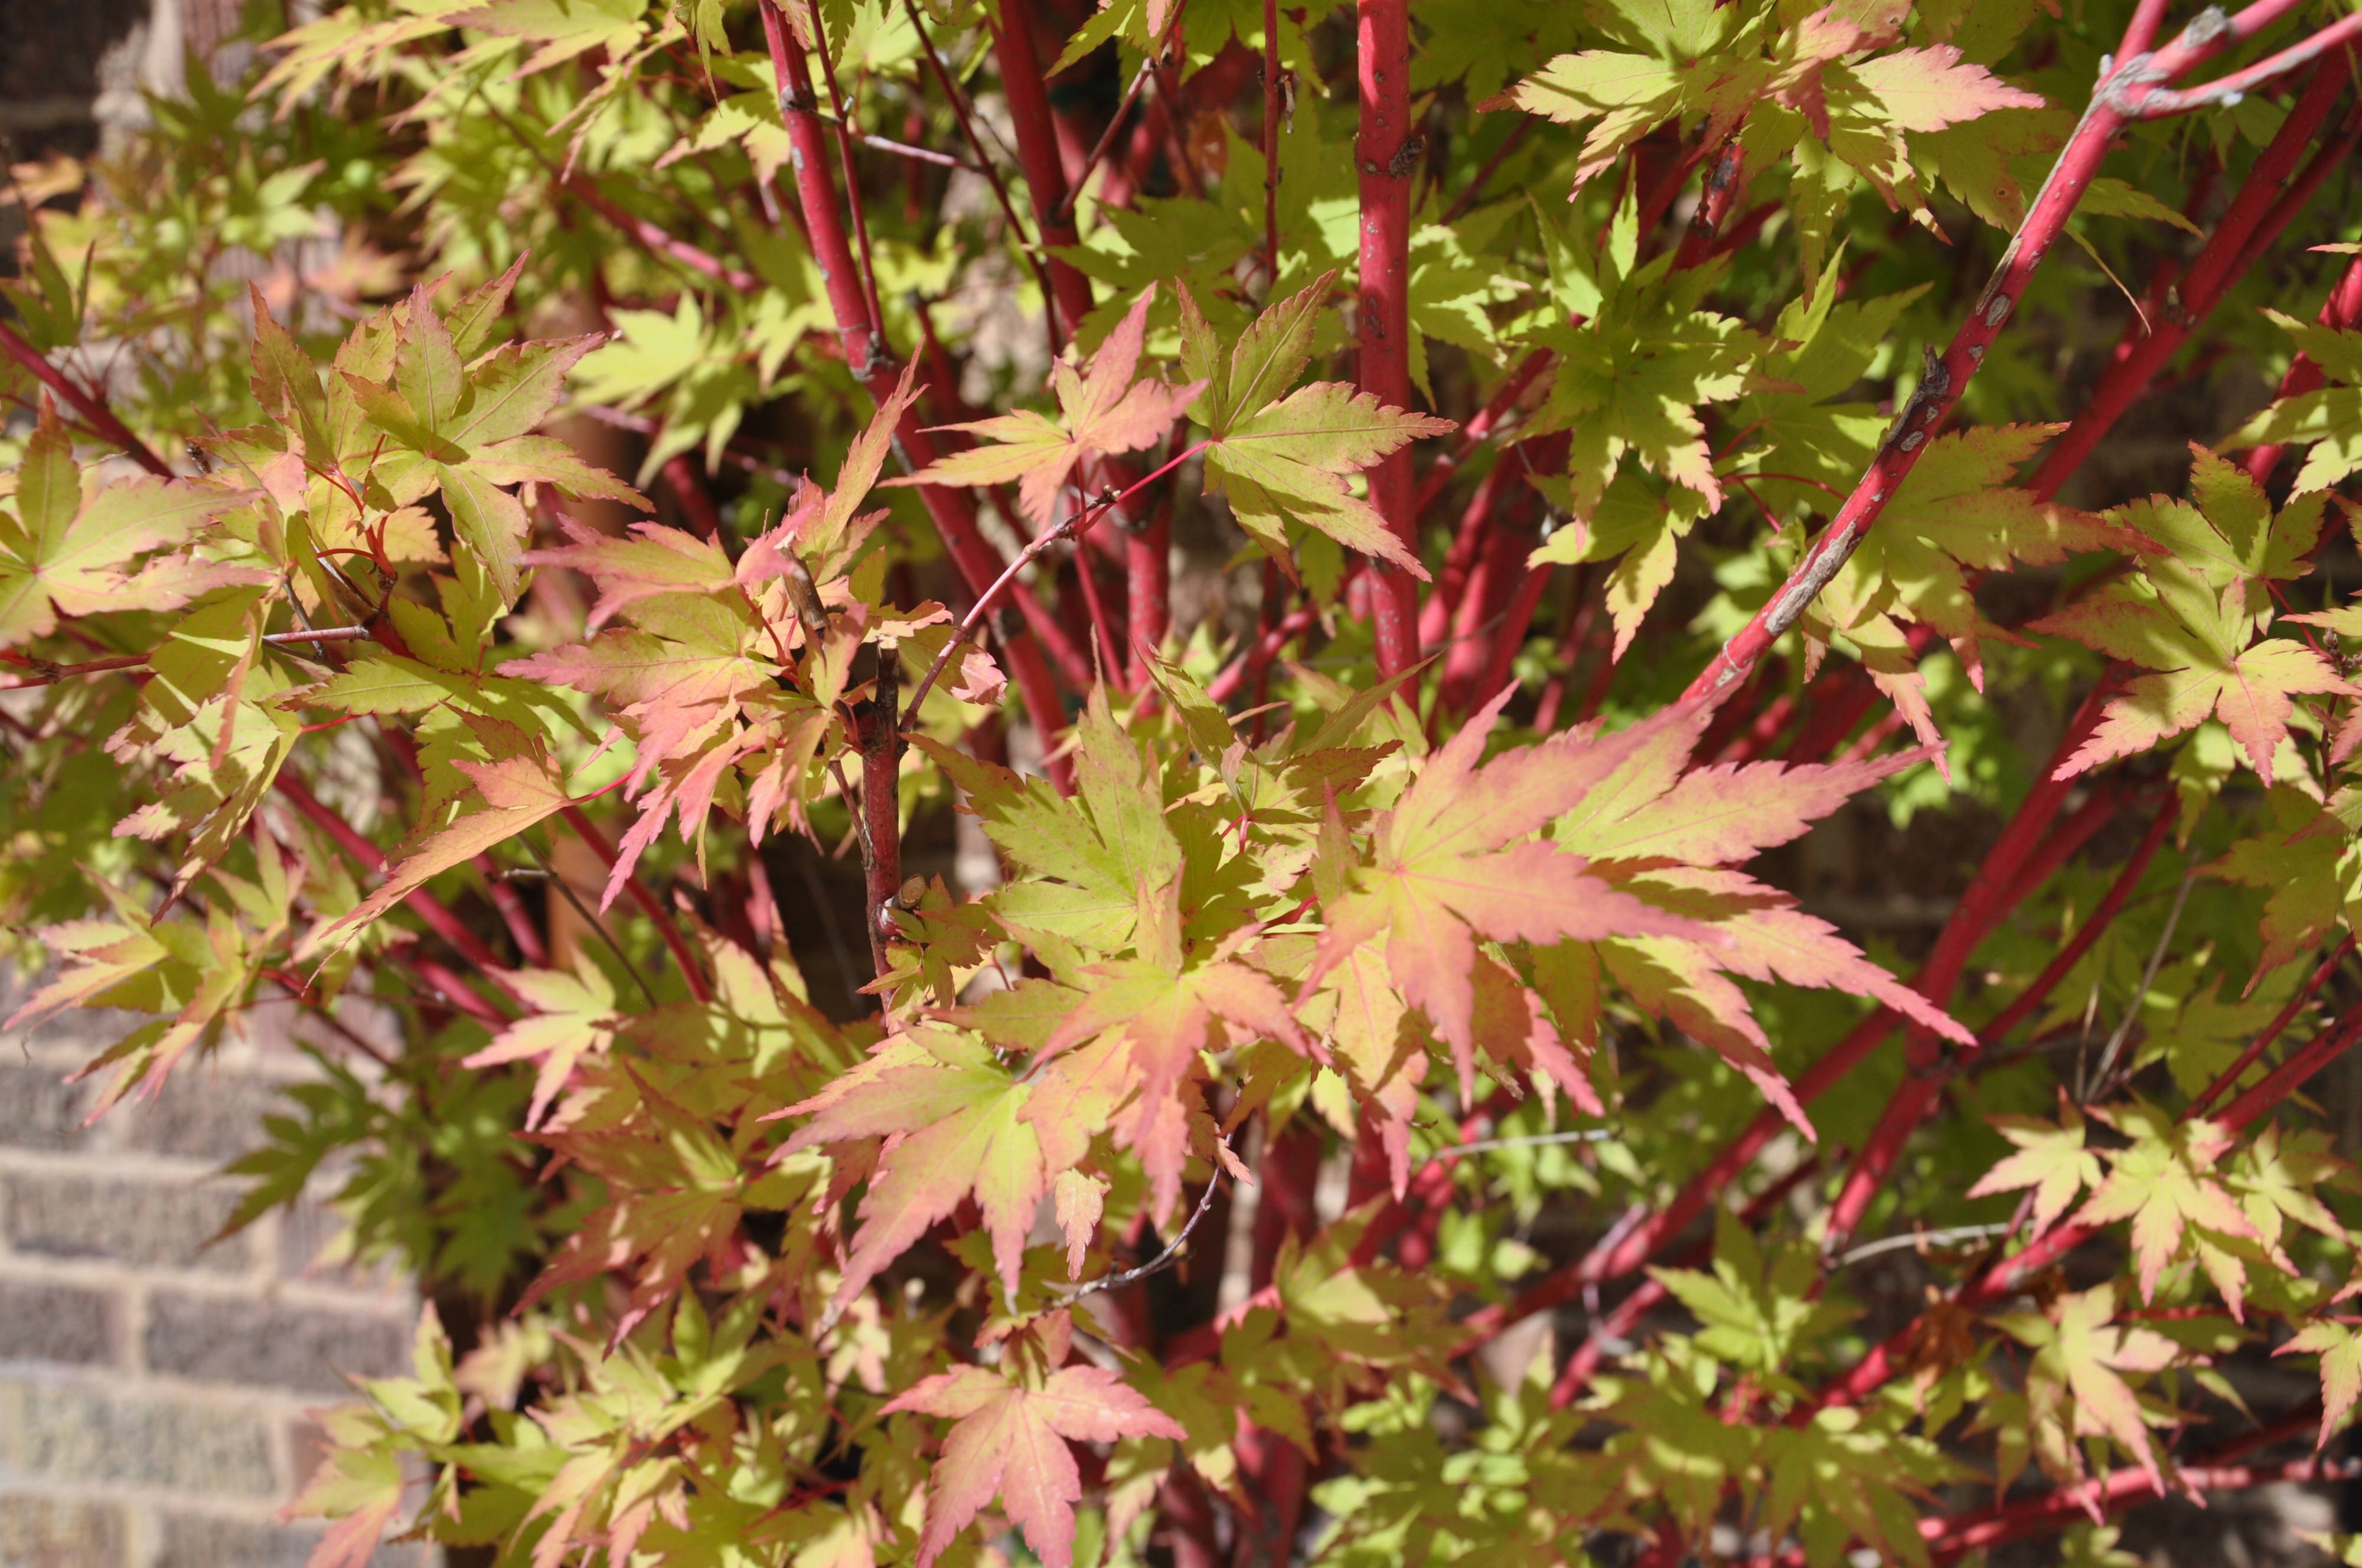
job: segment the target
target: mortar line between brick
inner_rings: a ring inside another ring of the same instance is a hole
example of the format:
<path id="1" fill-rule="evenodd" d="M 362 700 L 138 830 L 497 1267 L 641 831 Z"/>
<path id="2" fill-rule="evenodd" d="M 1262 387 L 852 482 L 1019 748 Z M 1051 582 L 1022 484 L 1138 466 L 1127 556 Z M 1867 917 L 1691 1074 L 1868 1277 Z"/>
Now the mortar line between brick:
<path id="1" fill-rule="evenodd" d="M 0 1250 L 0 1280 L 96 1289 L 141 1286 L 166 1287 L 183 1294 L 226 1299 L 244 1299 L 349 1316 L 397 1319 L 406 1323 L 415 1322 L 415 1296 L 402 1288 L 371 1289 L 258 1273 L 226 1274 L 124 1264 L 111 1260 L 64 1258 Z"/>

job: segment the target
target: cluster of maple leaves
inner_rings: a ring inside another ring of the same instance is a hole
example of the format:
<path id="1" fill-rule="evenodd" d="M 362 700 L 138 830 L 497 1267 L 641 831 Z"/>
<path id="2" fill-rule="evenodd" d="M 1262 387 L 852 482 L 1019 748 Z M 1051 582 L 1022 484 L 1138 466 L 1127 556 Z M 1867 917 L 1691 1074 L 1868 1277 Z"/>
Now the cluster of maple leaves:
<path id="1" fill-rule="evenodd" d="M 1857 1547 L 1924 1563 L 1948 1551 L 1943 1489 L 2195 1487 L 2179 1444 L 2201 1397 L 2244 1409 L 2224 1370 L 2275 1324 L 2323 1390 L 2295 1427 L 2326 1443 L 2362 1396 L 2362 1343 L 2342 1305 L 2356 1236 L 2328 1134 L 2268 1119 L 2354 1017 L 2268 1062 L 2326 991 L 2362 866 L 2353 757 L 2362 718 L 2337 639 L 2362 635 L 2362 606 L 2294 609 L 2296 585 L 2357 515 L 2362 332 L 2273 312 L 2271 328 L 2307 358 L 2246 426 L 2193 447 L 2180 491 L 2087 511 L 2016 475 L 2065 427 L 2020 415 L 1904 431 L 1939 365 L 1893 350 L 1926 286 L 1882 287 L 1865 210 L 1936 226 L 1934 202 L 2012 228 L 2062 111 L 2000 72 L 2032 7 L 1435 3 L 1418 61 L 1419 88 L 1580 133 L 1536 138 L 1547 204 L 1428 194 L 1410 241 L 1407 356 L 1421 402 L 1484 410 L 1450 420 L 1384 402 L 1330 365 L 1356 255 L 1349 140 L 1319 103 L 1251 146 L 1229 123 L 1175 129 L 1175 157 L 1220 149 L 1212 180 L 1105 207 L 1058 262 L 1101 286 L 1062 349 L 1002 413 L 941 425 L 955 439 L 922 467 L 897 433 L 921 406 L 959 405 L 916 361 L 872 406 L 829 330 L 828 282 L 789 225 L 726 205 L 800 169 L 771 63 L 722 0 L 417 0 L 334 7 L 281 39 L 258 88 L 292 115 L 331 91 L 422 128 L 401 157 L 422 240 L 451 270 L 373 291 L 341 333 L 254 286 L 204 299 L 187 327 L 194 363 L 159 362 L 139 425 L 192 438 L 195 473 L 138 476 L 90 388 L 31 374 L 182 262 L 88 242 L 78 279 L 60 260 L 88 212 L 37 224 L 6 384 L 25 410 L 0 491 L 0 656 L 16 781 L 0 797 L 28 870 L 0 885 L 50 966 L 11 1025 L 73 1006 L 148 1015 L 94 1064 L 107 1102 L 155 1090 L 262 998 L 401 1008 L 413 1039 L 380 1076 L 337 1062 L 237 1170 L 254 1181 L 239 1223 L 346 1160 L 356 1247 L 399 1253 L 504 1311 L 471 1326 L 463 1355 L 430 1310 L 409 1375 L 326 1417 L 326 1457 L 297 1510 L 331 1520 L 321 1568 L 406 1529 L 508 1561 L 821 1565 L 977 1560 L 1011 1530 L 1050 1568 L 1214 1542 L 1218 1498 L 1242 1561 L 1579 1560 L 1604 1532 L 1672 1560 L 1741 1521 L 1816 1568 Z M 1372 674 L 1362 616 L 1382 572 L 1454 582 L 1442 555 L 1387 515 L 1366 476 L 1415 453 L 1432 497 L 1465 465 L 1550 516 L 1508 564 L 1575 569 L 1604 629 L 1598 692 L 1563 726 L 1558 694 L 1573 670 L 1519 621 L 1490 690 L 1468 689 L 1462 655 Z M 1188 502 L 1233 524 L 1268 598 L 1242 648 L 1300 600 L 1299 659 L 1253 666 L 1214 627 L 1101 660 L 1056 713 L 1003 677 L 1011 644 L 1061 624 L 992 596 L 1048 591 L 1057 547 L 1114 514 Z M 1957 782 L 2029 823 L 2015 859 L 1988 866 L 1912 982 L 1771 881 L 1762 857 L 1866 798 Z M 1842 754 L 1772 756 L 1752 716 L 1657 700 L 1681 600 L 1705 637 L 1772 601 L 1806 520 L 1898 440 L 1915 458 L 1797 608 L 1794 704 L 1833 649 L 1893 704 Z M 873 867 L 886 839 L 948 805 L 980 826 L 997 865 L 988 887 L 918 876 L 869 910 L 877 971 L 853 1013 L 817 1006 L 787 944 L 701 903 L 774 840 L 825 843 Z M 1318 17 L 1116 0 L 1073 33 L 1062 68 L 1113 39 L 1161 94 L 1249 47 L 1309 84 Z M 787 397 L 843 429 L 723 527 L 585 521 L 598 504 L 655 514 L 741 441 L 749 411 Z M 1884 1347 L 1847 1297 L 1870 1212 L 1980 1215 L 1958 1275 Z M 622 210 L 648 255 L 603 256 L 521 197 L 634 174 L 711 200 L 749 272 Z M 1221 1298 L 1174 1331 L 1151 1322 L 1147 1282 L 1221 1269 L 1220 1227 L 1256 1205 L 1313 1210 L 1287 1150 L 1333 1147 L 1346 1193 L 1326 1223 L 1275 1227 Z M 929 29 L 1010 24 L 854 0 L 796 9 L 797 34 L 858 81 L 919 82 Z M 1024 554 L 988 590 L 927 569 L 909 487 L 974 491 Z M 934 346 L 918 295 L 955 265 L 906 236 L 861 234 L 877 324 Z M 1988 682 L 2090 694 L 2047 763 L 2005 773 Z M 1586 1294 L 1585 1338 L 1481 1388 L 1466 1359 L 1508 1326 Z M 535 269 L 582 266 L 668 309 L 614 309 L 609 333 L 525 336 L 562 292 Z M 652 428 L 628 485 L 548 431 L 588 406 Z M 1772 282 L 1738 299 L 1713 204 L 1742 188 Z M 329 199 L 305 181 L 192 182 L 188 211 Z M 2130 859 L 2069 867 L 2103 815 L 2137 801 L 2156 823 Z M 2120 1236 L 2123 1277 L 2078 1289 L 2029 1263 Z M 598 864 L 575 913 L 586 936 L 549 942 L 517 898 L 578 899 L 562 851 Z M 2045 613 L 2003 622 L 1980 589 L 2022 568 L 2058 586 Z M 1577 1210 L 1595 1251 L 1551 1261 L 1532 1243 L 1545 1211 Z M 180 132 L 261 134 L 204 86 Z M 1645 191 L 1703 180 L 1694 245 Z M 1858 1197 L 1923 1150 L 1936 1197 Z M 2093 186 L 2094 216 L 2170 214 L 2122 182 Z M 1895 1109 L 1951 1092 L 1967 1114 L 1889 1129 Z M 1860 1066 L 1885 1030 L 1905 1034 L 1910 1077 Z M 2304 448 L 2286 488 L 2235 454 Z M 1744 502 L 1772 525 L 1703 555 Z M 1844 1173 L 1801 1227 L 1782 1200 Z M 1044 765 L 1021 771 L 1005 737 L 1026 729 Z"/>

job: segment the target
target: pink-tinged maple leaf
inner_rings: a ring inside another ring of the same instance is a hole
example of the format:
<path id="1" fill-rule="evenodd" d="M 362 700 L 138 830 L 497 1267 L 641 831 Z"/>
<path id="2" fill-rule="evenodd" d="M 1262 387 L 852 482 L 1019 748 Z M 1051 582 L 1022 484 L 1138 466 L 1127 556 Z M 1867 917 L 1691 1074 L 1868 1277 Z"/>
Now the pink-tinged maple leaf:
<path id="1" fill-rule="evenodd" d="M 1978 1198 L 2026 1188 L 2034 1189 L 2033 1234 L 2038 1236 L 2057 1221 L 2082 1188 L 2099 1187 L 2103 1170 L 2097 1155 L 2085 1145 L 2085 1121 L 2071 1105 L 2067 1105 L 2058 1125 L 2023 1115 L 1992 1117 L 1992 1125 L 2016 1150 L 1997 1164 L 1969 1190 L 1967 1197 Z"/>
<path id="2" fill-rule="evenodd" d="M 1710 944 L 1717 938 L 1698 922 L 1651 906 L 1588 872 L 1588 861 L 1529 836 L 1577 803 L 1606 769 L 1583 747 L 1554 741 L 1513 751 L 1480 767 L 1481 750 L 1512 689 L 1505 689 L 1434 755 L 1393 809 L 1379 815 L 1373 827 L 1374 861 L 1352 871 L 1351 890 L 1330 905 L 1307 990 L 1362 943 L 1383 941 L 1388 971 L 1405 1000 L 1423 1011 L 1472 1079 L 1478 938 L 1514 942 L 1595 941 L 1612 936 L 1686 936 Z"/>
<path id="3" fill-rule="evenodd" d="M 2075 1408 L 2068 1430 L 2075 1436 L 2107 1436 L 2123 1445 L 2161 1492 L 2164 1480 L 2147 1433 L 2148 1419 L 2123 1373 L 2149 1374 L 2171 1365 L 2180 1358 L 2179 1346 L 2152 1329 L 2115 1324 L 2114 1285 L 2103 1284 L 2090 1290 L 2061 1296 L 2044 1314 L 2020 1313 L 2003 1317 L 1999 1326 L 2037 1351 L 2028 1373 L 2028 1395 L 2038 1399 L 2047 1387 L 2053 1402 L 2060 1391 L 2072 1397 Z"/>
<path id="4" fill-rule="evenodd" d="M 2318 1320 L 2305 1324 L 2290 1341 L 2274 1351 L 2273 1354 L 2312 1353 L 2319 1357 L 2323 1414 L 2316 1446 L 2323 1449 L 2362 1395 L 2362 1335 L 2357 1335 L 2352 1323 L 2331 1320 Z"/>
<path id="5" fill-rule="evenodd" d="M 1111 1442 L 1125 1437 L 1187 1438 L 1185 1429 L 1108 1370 L 1089 1365 L 1068 1366 L 1051 1373 L 1037 1389 L 1009 1381 L 999 1371 L 969 1365 L 929 1377 L 884 1406 L 885 1413 L 916 1412 L 955 1420 L 933 1474 L 918 1563 L 926 1568 L 995 1497 L 1046 1568 L 1071 1568 L 1075 1531 L 1073 1506 L 1082 1494 L 1081 1481 L 1068 1442 Z"/>
<path id="6" fill-rule="evenodd" d="M 1018 481 L 1021 509 L 1040 527 L 1054 523 L 1057 497 L 1077 466 L 1089 457 L 1141 450 L 1155 444 L 1203 388 L 1202 381 L 1176 387 L 1135 379 L 1155 289 L 1153 284 L 1133 304 L 1080 372 L 1064 358 L 1052 365 L 1051 384 L 1061 409 L 1057 419 L 1029 410 L 946 427 L 995 442 L 942 458 L 923 472 L 888 484 L 989 485 Z"/>
<path id="7" fill-rule="evenodd" d="M 595 965 L 582 959 L 574 973 L 542 970 L 518 970 L 510 977 L 509 986 L 539 1010 L 508 1026 L 491 1044 L 463 1059 L 463 1066 L 480 1067 L 526 1060 L 540 1063 L 524 1127 L 530 1132 L 540 1126 L 548 1107 L 582 1055 L 604 1052 L 612 1043 L 618 1024 L 613 987 Z"/>

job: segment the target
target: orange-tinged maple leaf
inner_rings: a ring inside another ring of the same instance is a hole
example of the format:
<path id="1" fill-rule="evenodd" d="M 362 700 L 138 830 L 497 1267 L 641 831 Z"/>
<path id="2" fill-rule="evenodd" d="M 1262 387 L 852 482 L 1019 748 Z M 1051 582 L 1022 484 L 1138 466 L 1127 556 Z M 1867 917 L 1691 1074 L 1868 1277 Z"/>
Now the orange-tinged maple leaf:
<path id="1" fill-rule="evenodd" d="M 1133 304 L 1080 372 L 1065 358 L 1053 364 L 1050 381 L 1061 409 L 1057 420 L 1031 410 L 944 427 L 996 442 L 942 458 L 922 473 L 887 483 L 982 486 L 1018 481 L 1021 509 L 1040 527 L 1054 524 L 1058 494 L 1078 465 L 1090 456 L 1133 452 L 1154 445 L 1205 386 L 1201 381 L 1176 387 L 1135 379 L 1155 289 L 1153 284 Z"/>
<path id="2" fill-rule="evenodd" d="M 1035 1086 L 1013 1079 L 981 1042 L 966 1031 L 929 1022 L 886 1038 L 865 1062 L 830 1082 L 819 1094 L 775 1114 L 775 1118 L 812 1115 L 781 1148 L 782 1157 L 818 1145 L 870 1138 L 888 1139 L 859 1209 L 860 1221 L 828 1315 L 832 1321 L 877 1274 L 971 1195 L 982 1210 L 1005 1289 L 1014 1295 L 1026 1238 L 1052 1176 L 1080 1160 L 1093 1130 L 1070 1123 L 1043 1124 L 1024 1115 Z"/>
<path id="3" fill-rule="evenodd" d="M 917 1412 L 955 1420 L 933 1474 L 918 1563 L 927 1568 L 995 1496 L 1046 1568 L 1071 1568 L 1075 1533 L 1073 1505 L 1081 1496 L 1081 1479 L 1067 1442 L 1110 1442 L 1128 1436 L 1186 1440 L 1187 1431 L 1109 1370 L 1086 1364 L 1052 1371 L 1037 1388 L 1009 1380 L 998 1370 L 968 1365 L 927 1378 L 885 1405 L 885 1413 Z"/>
<path id="4" fill-rule="evenodd" d="M 295 951 L 299 961 L 333 950 L 360 927 L 379 918 L 436 875 L 466 862 L 564 809 L 570 801 L 541 740 L 502 722 L 463 714 L 468 725 L 492 754 L 489 761 L 458 761 L 454 765 L 473 782 L 484 807 L 414 837 L 390 856 L 387 880 L 347 914 L 310 933 Z"/>
<path id="5" fill-rule="evenodd" d="M 1589 874 L 1585 859 L 1529 836 L 1575 804 L 1601 771 L 1578 747 L 1552 742 L 1510 753 L 1480 768 L 1477 758 L 1513 687 L 1498 695 L 1433 756 L 1403 798 L 1374 823 L 1374 863 L 1353 870 L 1348 893 L 1330 905 L 1306 990 L 1363 942 L 1384 941 L 1388 971 L 1404 999 L 1423 1011 L 1463 1067 L 1463 1088 L 1473 1090 L 1477 939 L 1525 942 L 1594 941 L 1617 935 L 1685 935 L 1712 944 L 1714 933 L 1692 920 L 1657 909 Z"/>
<path id="6" fill-rule="evenodd" d="M 1123 1076 L 1118 1098 L 1132 1099 L 1133 1109 L 1123 1140 L 1138 1152 L 1151 1181 L 1154 1213 L 1160 1225 L 1169 1220 L 1177 1203 L 1187 1154 L 1187 1123 L 1168 1112 L 1202 1051 L 1209 1045 L 1215 1020 L 1232 1026 L 1239 1043 L 1258 1036 L 1277 1039 L 1308 1055 L 1319 1050 L 1303 1035 L 1281 990 L 1268 977 L 1239 961 L 1220 957 L 1185 971 L 1162 959 L 1122 959 L 1083 970 L 1089 986 L 1044 1041 L 1037 1064 L 1101 1035 L 1114 1043 L 1105 1064 Z"/>
<path id="7" fill-rule="evenodd" d="M 524 1124 L 527 1132 L 538 1128 L 553 1098 L 565 1085 L 577 1061 L 586 1055 L 606 1051 L 618 1026 L 613 986 L 595 964 L 579 957 L 575 973 L 524 969 L 512 973 L 509 986 L 540 1010 L 510 1025 L 489 1045 L 465 1058 L 462 1066 L 480 1067 L 524 1060 L 538 1060 L 539 1066 Z"/>

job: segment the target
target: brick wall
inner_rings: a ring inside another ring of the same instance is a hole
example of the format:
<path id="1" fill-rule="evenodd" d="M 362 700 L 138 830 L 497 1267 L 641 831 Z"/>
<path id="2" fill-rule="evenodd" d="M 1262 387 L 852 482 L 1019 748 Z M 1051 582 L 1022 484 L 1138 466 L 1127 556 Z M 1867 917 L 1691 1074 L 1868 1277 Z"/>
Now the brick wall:
<path id="1" fill-rule="evenodd" d="M 316 1265 L 335 1224 L 317 1206 L 270 1216 L 239 1235 L 208 1247 L 241 1188 L 213 1173 L 254 1144 L 278 1085 L 310 1066 L 286 1039 L 287 1017 L 268 1006 L 250 1015 L 249 1036 L 206 1060 L 184 1062 L 157 1101 L 125 1104 L 87 1128 L 88 1086 L 67 1086 L 62 1077 L 120 1032 L 123 1021 L 72 1012 L 25 1037 L 0 1034 L 0 1568 L 299 1568 L 320 1530 L 274 1517 L 312 1467 L 310 1408 L 347 1395 L 343 1374 L 375 1375 L 406 1369 L 416 1301 L 399 1282 Z M 388 1548 L 377 1562 L 423 1568 L 418 1548 Z"/>

